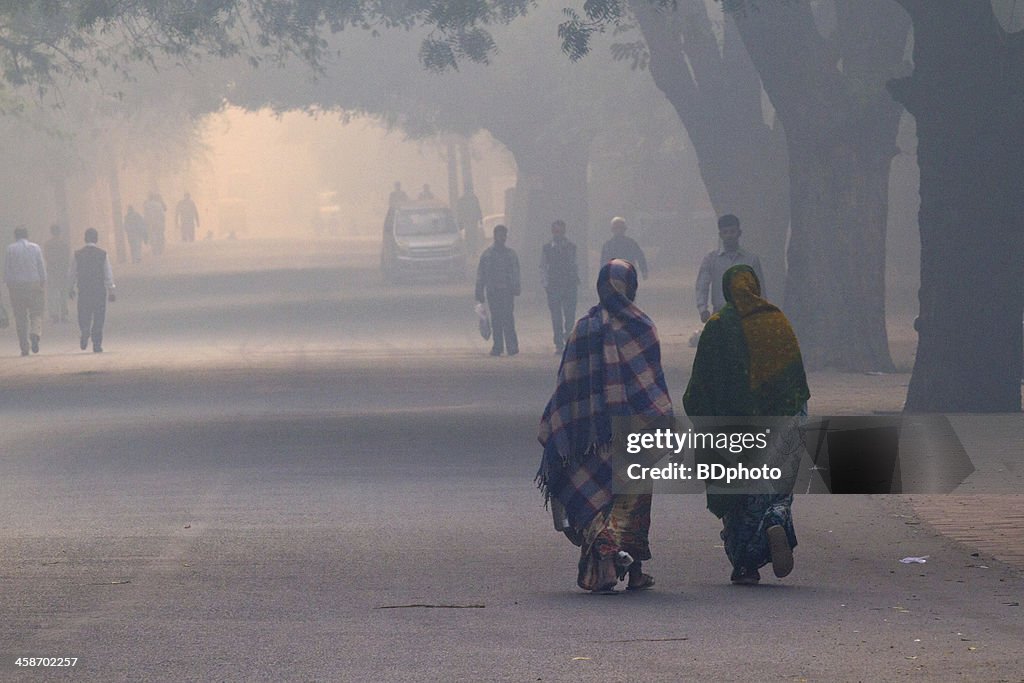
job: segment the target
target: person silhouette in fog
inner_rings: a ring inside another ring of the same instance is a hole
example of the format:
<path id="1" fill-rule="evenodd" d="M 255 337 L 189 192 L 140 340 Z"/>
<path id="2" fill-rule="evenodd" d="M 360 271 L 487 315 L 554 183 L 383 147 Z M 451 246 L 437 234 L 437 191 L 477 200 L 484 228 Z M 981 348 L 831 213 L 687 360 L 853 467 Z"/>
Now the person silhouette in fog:
<path id="1" fill-rule="evenodd" d="M 484 250 L 479 261 L 476 285 L 476 300 L 481 303 L 487 303 L 490 309 L 493 337 L 492 356 L 499 356 L 506 351 L 509 356 L 516 355 L 519 351 L 514 318 L 514 297 L 520 295 L 521 289 L 519 260 L 515 251 L 505 245 L 509 229 L 503 225 L 496 225 L 493 231 L 493 245 Z"/>
<path id="2" fill-rule="evenodd" d="M 114 302 L 116 298 L 112 270 L 107 252 L 97 246 L 98 233 L 93 227 L 85 230 L 85 246 L 75 252 L 69 275 L 70 298 L 74 298 L 76 286 L 78 293 L 78 318 L 81 335 L 80 348 L 85 351 L 91 338 L 94 353 L 102 353 L 103 330 L 107 301 Z"/>

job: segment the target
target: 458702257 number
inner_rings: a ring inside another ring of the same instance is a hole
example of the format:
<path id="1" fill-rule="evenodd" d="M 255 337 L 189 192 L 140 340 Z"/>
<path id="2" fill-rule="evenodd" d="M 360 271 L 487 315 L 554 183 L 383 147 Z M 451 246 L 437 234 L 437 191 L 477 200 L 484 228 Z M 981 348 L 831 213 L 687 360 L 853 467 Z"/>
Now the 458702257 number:
<path id="1" fill-rule="evenodd" d="M 19 667 L 71 667 L 76 666 L 78 659 L 77 657 L 17 657 L 14 664 Z"/>

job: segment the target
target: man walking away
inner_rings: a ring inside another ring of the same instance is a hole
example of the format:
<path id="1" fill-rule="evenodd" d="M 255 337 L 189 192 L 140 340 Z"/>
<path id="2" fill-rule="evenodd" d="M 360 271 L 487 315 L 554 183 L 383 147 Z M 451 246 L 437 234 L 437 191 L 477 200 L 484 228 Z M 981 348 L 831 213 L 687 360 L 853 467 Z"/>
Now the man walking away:
<path id="1" fill-rule="evenodd" d="M 43 246 L 44 258 L 48 273 L 50 277 L 47 289 L 47 308 L 50 314 L 50 318 L 52 323 L 67 322 L 68 318 L 68 297 L 67 274 L 70 266 L 71 252 L 70 245 L 59 224 L 52 224 L 51 229 L 51 237 Z"/>
<path id="2" fill-rule="evenodd" d="M 551 224 L 552 240 L 543 245 L 541 259 L 542 281 L 547 294 L 547 300 L 552 322 L 553 340 L 557 355 L 563 351 L 566 339 L 574 326 L 577 300 L 577 290 L 579 282 L 576 245 L 566 238 L 566 223 L 560 219 Z"/>
<path id="3" fill-rule="evenodd" d="M 614 217 L 611 222 L 611 230 L 614 236 L 602 246 L 601 261 L 602 266 L 612 260 L 618 258 L 628 261 L 634 265 L 645 281 L 648 277 L 648 266 L 644 252 L 634 239 L 625 235 L 627 228 L 626 220 L 620 217 Z"/>
<path id="4" fill-rule="evenodd" d="M 41 248 L 36 244 L 28 240 L 27 228 L 20 227 L 15 229 L 15 242 L 7 247 L 5 261 L 5 278 L 8 288 L 22 356 L 29 356 L 29 348 L 34 353 L 38 353 L 45 305 L 46 269 Z"/>
<path id="5" fill-rule="evenodd" d="M 98 234 L 94 228 L 90 228 L 85 231 L 85 246 L 75 252 L 69 276 L 71 291 L 70 296 L 74 298 L 76 285 L 78 292 L 78 317 L 81 334 L 80 348 L 85 351 L 91 337 L 94 353 L 102 353 L 103 326 L 105 321 L 106 301 L 114 302 L 116 298 L 111 265 L 106 251 L 97 246 Z"/>
<path id="6" fill-rule="evenodd" d="M 521 293 L 520 268 L 516 252 L 505 245 L 508 231 L 505 225 L 496 225 L 493 231 L 494 244 L 483 251 L 479 261 L 476 285 L 476 300 L 481 303 L 487 303 L 490 309 L 493 338 L 492 356 L 500 356 L 505 350 L 511 357 L 519 352 L 514 320 L 514 297 Z"/>
<path id="7" fill-rule="evenodd" d="M 181 234 L 182 242 L 195 242 L 196 229 L 200 223 L 197 208 L 189 193 L 185 191 L 183 199 L 176 205 L 176 222 Z"/>
<path id="8" fill-rule="evenodd" d="M 742 233 L 739 220 L 735 215 L 727 214 L 718 219 L 719 236 L 722 242 L 722 248 L 711 251 L 704 258 L 701 264 L 696 283 L 696 300 L 701 322 L 707 322 L 712 314 L 722 309 L 726 303 L 722 289 L 722 280 L 725 272 L 736 265 L 748 265 L 753 269 L 760 284 L 762 296 L 767 296 L 762 269 L 757 255 L 740 248 L 739 241 Z M 710 311 L 708 306 L 709 292 L 711 305 Z"/>

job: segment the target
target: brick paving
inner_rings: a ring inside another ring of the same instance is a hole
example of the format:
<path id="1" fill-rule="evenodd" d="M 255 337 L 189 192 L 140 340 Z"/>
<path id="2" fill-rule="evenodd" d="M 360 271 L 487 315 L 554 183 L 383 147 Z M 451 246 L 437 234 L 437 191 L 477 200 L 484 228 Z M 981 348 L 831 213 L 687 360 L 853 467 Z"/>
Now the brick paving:
<path id="1" fill-rule="evenodd" d="M 973 495 L 919 495 L 909 496 L 911 506 L 921 520 L 938 531 L 986 555 L 990 555 L 1017 569 L 1024 570 L 1024 495 L 1004 494 L 977 494 Z"/>

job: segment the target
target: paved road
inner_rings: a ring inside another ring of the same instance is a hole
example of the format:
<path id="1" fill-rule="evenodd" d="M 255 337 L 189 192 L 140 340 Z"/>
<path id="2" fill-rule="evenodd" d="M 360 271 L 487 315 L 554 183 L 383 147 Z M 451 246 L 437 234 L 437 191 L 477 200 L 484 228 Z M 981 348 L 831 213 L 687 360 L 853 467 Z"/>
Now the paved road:
<path id="1" fill-rule="evenodd" d="M 176 250 L 154 268 L 124 272 L 104 354 L 79 353 L 73 330 L 49 328 L 40 355 L 21 360 L 12 333 L 0 362 L 0 586 L 0 680 L 348 680 L 375 681 L 462 680 L 947 680 L 1020 681 L 1023 574 L 922 524 L 909 501 L 900 497 L 800 497 L 794 509 L 800 542 L 793 576 L 752 588 L 731 586 L 716 524 L 698 496 L 656 497 L 652 533 L 656 592 L 596 597 L 575 590 L 575 549 L 553 531 L 531 480 L 540 454 L 534 439 L 538 413 L 553 384 L 554 368 L 540 299 L 523 303 L 523 353 L 515 359 L 491 359 L 474 331 L 471 304 L 459 284 L 383 289 L 372 270 L 372 251 L 327 242 L 293 253 L 281 244 L 216 244 Z M 677 399 L 686 377 L 685 323 L 671 320 L 680 283 L 665 281 L 641 292 L 666 337 L 670 387 Z M 26 671 L 11 664 L 16 656 L 80 657 L 74 670 Z M 822 405 L 842 405 L 844 389 L 824 375 L 811 380 Z M 882 378 L 871 394 L 885 408 L 898 398 L 899 385 Z M 930 556 L 926 564 L 900 564 L 905 556 Z"/>

